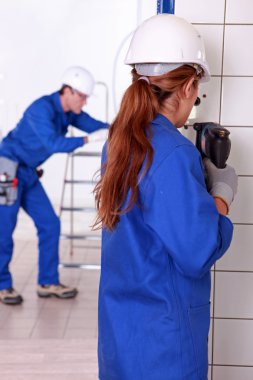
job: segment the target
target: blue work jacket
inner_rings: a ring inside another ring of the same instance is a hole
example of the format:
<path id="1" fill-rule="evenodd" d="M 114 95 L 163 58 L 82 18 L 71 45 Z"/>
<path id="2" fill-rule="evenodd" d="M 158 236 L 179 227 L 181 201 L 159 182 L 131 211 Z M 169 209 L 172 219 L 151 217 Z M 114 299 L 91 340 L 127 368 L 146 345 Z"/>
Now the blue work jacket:
<path id="1" fill-rule="evenodd" d="M 0 145 L 0 154 L 29 167 L 35 168 L 40 165 L 54 153 L 71 152 L 77 148 L 84 145 L 84 137 L 65 137 L 69 125 L 73 125 L 79 129 L 89 133 L 102 128 L 107 128 L 108 124 L 94 119 L 84 112 L 77 115 L 72 112 L 64 112 L 61 105 L 59 92 L 54 93 L 40 98 L 33 102 L 26 110 L 23 116 L 17 125 L 3 140 Z"/>
<path id="2" fill-rule="evenodd" d="M 206 190 L 200 154 L 194 145 L 187 139 L 163 115 L 158 115 L 151 126 L 154 155 L 152 165 L 139 184 L 139 205 L 121 217 L 114 231 L 103 230 L 100 286 L 99 295 L 99 337 L 98 342 L 99 380 L 206 380 L 208 368 L 208 349 L 207 343 L 210 319 L 210 270 L 214 263 L 225 253 L 231 243 L 233 227 L 231 221 L 218 213 L 213 199 Z"/>

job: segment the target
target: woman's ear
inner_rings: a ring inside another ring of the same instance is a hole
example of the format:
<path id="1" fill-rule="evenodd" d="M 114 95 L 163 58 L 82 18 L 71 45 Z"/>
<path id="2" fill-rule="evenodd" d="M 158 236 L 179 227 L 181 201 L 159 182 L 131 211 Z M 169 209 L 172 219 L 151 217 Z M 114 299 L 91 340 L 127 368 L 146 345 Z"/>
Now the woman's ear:
<path id="1" fill-rule="evenodd" d="M 187 99 L 191 98 L 191 97 L 193 93 L 193 91 L 197 90 L 196 89 L 196 86 L 194 82 L 196 81 L 195 77 L 193 77 L 195 76 L 191 77 L 188 81 L 183 87 L 182 89 L 184 97 Z"/>

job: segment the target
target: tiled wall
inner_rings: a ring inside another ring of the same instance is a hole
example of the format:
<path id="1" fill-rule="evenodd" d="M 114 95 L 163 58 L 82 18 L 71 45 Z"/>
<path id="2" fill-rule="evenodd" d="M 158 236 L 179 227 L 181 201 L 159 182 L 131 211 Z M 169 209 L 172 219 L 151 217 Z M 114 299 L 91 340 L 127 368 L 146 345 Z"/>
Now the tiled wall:
<path id="1" fill-rule="evenodd" d="M 253 204 L 252 200 L 253 188 L 253 49 L 253 0 L 175 0 L 175 13 L 187 19 L 195 25 L 205 39 L 207 55 L 211 70 L 212 76 L 211 82 L 200 88 L 200 96 L 202 103 L 196 111 L 196 121 L 214 121 L 229 129 L 231 133 L 232 147 L 229 163 L 235 167 L 239 177 L 239 190 L 231 210 L 230 215 L 235 227 L 232 245 L 228 252 L 216 265 L 213 271 L 213 292 L 212 327 L 210 335 L 210 363 L 209 380 L 253 380 L 253 226 Z M 192 137 L 194 133 L 190 127 L 186 134 Z"/>

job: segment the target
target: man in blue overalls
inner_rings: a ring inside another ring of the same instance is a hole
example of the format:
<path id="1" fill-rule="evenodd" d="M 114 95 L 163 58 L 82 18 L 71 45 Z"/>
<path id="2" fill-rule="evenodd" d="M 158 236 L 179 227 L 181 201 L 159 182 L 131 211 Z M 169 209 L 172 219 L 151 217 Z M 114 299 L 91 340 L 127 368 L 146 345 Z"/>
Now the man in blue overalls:
<path id="1" fill-rule="evenodd" d="M 22 207 L 33 220 L 38 232 L 39 250 L 38 296 L 43 297 L 55 296 L 63 299 L 75 297 L 77 293 L 77 288 L 65 286 L 60 283 L 58 270 L 59 258 L 58 250 L 60 231 L 60 222 L 37 175 L 36 168 L 48 159 L 52 154 L 64 152 L 69 153 L 89 142 L 105 138 L 107 132 L 108 124 L 94 119 L 81 110 L 86 103 L 87 98 L 92 92 L 94 85 L 94 79 L 88 71 L 80 67 L 70 67 L 64 74 L 62 80 L 62 89 L 50 95 L 42 97 L 36 100 L 27 108 L 18 124 L 3 140 L 0 145 L 0 301 L 10 305 L 20 304 L 23 300 L 22 296 L 13 289 L 12 278 L 9 267 L 13 252 L 13 241 L 12 236 L 16 225 L 19 208 Z M 70 124 L 90 134 L 84 137 L 65 137 Z"/>

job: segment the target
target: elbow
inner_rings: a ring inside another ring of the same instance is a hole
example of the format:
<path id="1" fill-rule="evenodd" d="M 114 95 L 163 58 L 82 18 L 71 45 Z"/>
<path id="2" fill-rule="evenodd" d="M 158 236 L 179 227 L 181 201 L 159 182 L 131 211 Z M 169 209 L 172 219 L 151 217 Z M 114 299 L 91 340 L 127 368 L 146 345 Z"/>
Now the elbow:
<path id="1" fill-rule="evenodd" d="M 189 277 L 193 279 L 198 280 L 205 276 L 211 269 L 212 265 L 214 264 L 213 260 L 205 260 L 204 258 L 195 256 L 196 257 L 192 257 L 192 260 L 185 263 L 181 266 L 181 272 L 187 277 Z"/>
<path id="2" fill-rule="evenodd" d="M 179 268 L 180 272 L 186 277 L 196 280 L 198 280 L 202 278 L 202 277 L 210 270 L 199 266 L 194 266 L 190 264 L 189 265 L 182 267 Z"/>
<path id="3" fill-rule="evenodd" d="M 56 152 L 54 148 L 51 144 L 49 144 L 46 146 L 46 150 L 49 157 L 50 156 L 54 154 L 55 152 L 56 154 Z"/>
<path id="4" fill-rule="evenodd" d="M 205 276 L 210 270 L 211 268 L 202 267 L 198 266 L 200 267 L 194 266 L 196 267 L 190 266 L 189 268 L 185 269 L 185 274 L 186 276 L 196 280 L 198 280 Z"/>

